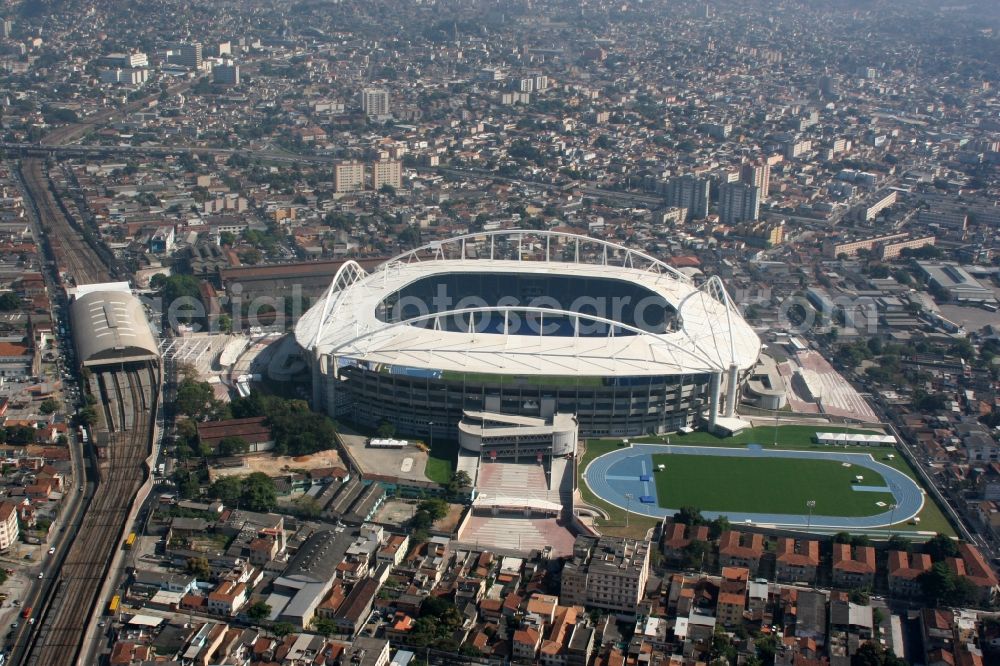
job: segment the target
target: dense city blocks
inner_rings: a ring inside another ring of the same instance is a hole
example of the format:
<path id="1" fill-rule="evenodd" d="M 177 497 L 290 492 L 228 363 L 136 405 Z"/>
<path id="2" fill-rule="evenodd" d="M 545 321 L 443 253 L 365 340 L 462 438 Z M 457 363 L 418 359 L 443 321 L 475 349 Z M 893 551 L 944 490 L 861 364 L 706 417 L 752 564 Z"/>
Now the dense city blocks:
<path id="1" fill-rule="evenodd" d="M 11 0 L 0 7 L 0 561 L 0 665 L 472 666 L 983 666 L 1000 662 L 1000 8 L 996 1 L 870 0 L 387 0 L 182 2 Z"/>

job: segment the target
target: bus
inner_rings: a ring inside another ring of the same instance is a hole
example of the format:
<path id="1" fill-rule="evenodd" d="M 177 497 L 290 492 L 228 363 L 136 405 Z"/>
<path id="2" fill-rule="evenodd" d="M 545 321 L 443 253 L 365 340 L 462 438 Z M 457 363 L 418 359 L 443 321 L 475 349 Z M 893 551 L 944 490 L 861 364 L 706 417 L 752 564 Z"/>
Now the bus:
<path id="1" fill-rule="evenodd" d="M 136 538 L 136 532 L 131 532 L 128 536 L 124 544 L 124 548 L 127 550 L 131 550 L 133 548 Z"/>
<path id="2" fill-rule="evenodd" d="M 120 603 L 120 595 L 115 594 L 111 600 L 108 607 L 108 614 L 113 615 L 118 611 Z"/>
<path id="3" fill-rule="evenodd" d="M 23 610 L 21 616 L 26 619 L 30 617 L 33 609 L 31 606 L 26 606 Z"/>

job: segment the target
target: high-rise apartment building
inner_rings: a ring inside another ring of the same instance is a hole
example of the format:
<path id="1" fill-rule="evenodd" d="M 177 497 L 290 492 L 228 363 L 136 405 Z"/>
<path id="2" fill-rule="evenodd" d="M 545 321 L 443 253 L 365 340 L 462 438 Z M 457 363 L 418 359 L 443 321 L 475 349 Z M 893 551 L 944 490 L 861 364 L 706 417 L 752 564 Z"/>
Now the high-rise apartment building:
<path id="1" fill-rule="evenodd" d="M 6 551 L 17 542 L 19 535 L 19 529 L 17 513 L 17 504 L 10 501 L 0 503 L 0 551 Z"/>
<path id="2" fill-rule="evenodd" d="M 386 116 L 390 114 L 389 94 L 385 89 L 377 88 L 367 88 L 362 91 L 361 102 L 364 113 L 369 116 Z"/>
<path id="3" fill-rule="evenodd" d="M 756 186 L 760 189 L 760 195 L 762 199 L 767 197 L 769 193 L 770 169 L 770 165 L 765 161 L 760 161 L 756 162 L 743 164 L 741 168 L 740 180 L 745 183 Z"/>
<path id="4" fill-rule="evenodd" d="M 342 193 L 360 191 L 364 189 L 364 179 L 365 171 L 363 163 L 354 161 L 338 162 L 334 167 L 334 187 L 336 193 Z"/>
<path id="5" fill-rule="evenodd" d="M 240 82 L 240 69 L 237 63 L 231 61 L 227 61 L 222 64 L 215 65 L 212 69 L 213 80 L 215 84 L 237 86 Z"/>
<path id="6" fill-rule="evenodd" d="M 561 602 L 567 605 L 582 605 L 635 614 L 638 603 L 643 597 L 648 576 L 650 542 L 645 540 L 604 536 L 597 537 L 579 536 L 575 541 L 573 559 L 565 565 L 562 573 L 560 594 Z"/>
<path id="7" fill-rule="evenodd" d="M 401 188 L 401 175 L 402 171 L 400 162 L 395 160 L 381 160 L 372 163 L 372 188 L 377 191 L 384 185 L 388 185 L 397 190 Z"/>
<path id="8" fill-rule="evenodd" d="M 12 21 L 8 19 L 4 19 L 0 25 L 0 30 L 2 30 L 2 38 L 6 39 L 10 38 L 12 31 Z"/>
<path id="9" fill-rule="evenodd" d="M 182 44 L 179 49 L 177 57 L 177 63 L 185 67 L 196 70 L 200 70 L 203 64 L 203 56 L 202 45 L 199 41 L 194 43 Z"/>
<path id="10" fill-rule="evenodd" d="M 670 178 L 667 182 L 665 192 L 668 206 L 679 207 L 687 209 L 687 220 L 707 218 L 709 208 L 710 186 L 709 180 L 689 175 Z"/>
<path id="11" fill-rule="evenodd" d="M 720 186 L 719 191 L 719 207 L 720 221 L 724 224 L 733 224 L 738 222 L 753 221 L 759 219 L 760 195 L 760 187 L 740 182 L 738 183 L 727 183 Z"/>

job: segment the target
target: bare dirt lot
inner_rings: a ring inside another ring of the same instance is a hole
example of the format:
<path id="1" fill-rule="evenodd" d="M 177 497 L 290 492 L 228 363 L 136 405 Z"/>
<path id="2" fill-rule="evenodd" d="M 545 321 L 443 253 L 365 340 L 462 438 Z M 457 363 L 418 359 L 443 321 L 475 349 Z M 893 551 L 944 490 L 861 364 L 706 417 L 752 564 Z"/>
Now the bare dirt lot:
<path id="1" fill-rule="evenodd" d="M 210 469 L 210 480 L 225 476 L 241 476 L 256 472 L 262 472 L 271 476 L 276 476 L 292 470 L 309 470 L 328 467 L 345 467 L 337 451 L 331 449 L 304 456 L 275 456 L 267 453 L 243 457 L 243 466 L 233 467 L 214 467 Z"/>

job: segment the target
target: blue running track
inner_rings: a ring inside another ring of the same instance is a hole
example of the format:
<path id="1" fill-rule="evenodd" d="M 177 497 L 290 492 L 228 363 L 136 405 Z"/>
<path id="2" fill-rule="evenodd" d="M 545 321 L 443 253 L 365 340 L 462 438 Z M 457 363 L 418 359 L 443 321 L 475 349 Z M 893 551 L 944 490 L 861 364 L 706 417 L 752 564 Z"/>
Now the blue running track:
<path id="1" fill-rule="evenodd" d="M 755 524 L 794 527 L 810 526 L 823 529 L 872 529 L 906 521 L 917 515 L 923 507 L 926 496 L 914 480 L 898 470 L 875 460 L 868 453 L 857 453 L 766 449 L 756 445 L 740 448 L 636 444 L 603 454 L 592 461 L 584 471 L 584 481 L 593 493 L 605 501 L 634 513 L 657 518 L 673 515 L 679 508 L 663 508 L 658 505 L 654 480 L 641 480 L 654 473 L 651 454 L 702 455 L 707 456 L 793 458 L 846 462 L 878 472 L 885 480 L 896 501 L 897 509 L 865 517 L 812 516 L 810 521 L 809 515 L 748 513 L 735 510 L 722 512 L 704 511 L 703 515 L 710 520 L 724 514 L 733 524 L 749 521 Z M 655 498 L 653 504 L 639 501 L 643 496 Z"/>

